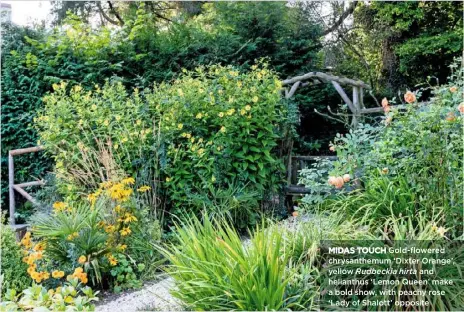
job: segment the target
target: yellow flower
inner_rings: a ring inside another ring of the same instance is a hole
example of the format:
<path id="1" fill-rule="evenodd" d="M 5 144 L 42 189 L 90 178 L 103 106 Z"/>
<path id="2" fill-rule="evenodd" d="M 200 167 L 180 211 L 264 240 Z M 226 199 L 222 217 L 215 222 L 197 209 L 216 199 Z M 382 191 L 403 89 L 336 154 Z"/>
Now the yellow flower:
<path id="1" fill-rule="evenodd" d="M 239 88 L 242 87 L 242 83 L 243 82 L 239 81 L 238 80 L 237 85 Z"/>
<path id="2" fill-rule="evenodd" d="M 113 146 L 116 151 L 119 147 L 119 145 L 118 144 L 114 144 Z"/>
<path id="3" fill-rule="evenodd" d="M 78 232 L 75 232 L 67 236 L 67 240 L 72 240 L 77 237 L 79 236 Z"/>
<path id="4" fill-rule="evenodd" d="M 116 117 L 115 117 L 117 121 L 120 121 L 121 120 L 121 116 L 120 115 L 116 115 Z"/>
<path id="5" fill-rule="evenodd" d="M 124 223 L 129 223 L 133 221 L 138 221 L 136 217 L 133 215 L 129 213 L 125 213 L 124 218 L 125 216 Z M 129 234 L 130 232 L 129 228 L 127 228 L 127 229 L 129 230 Z"/>
<path id="6" fill-rule="evenodd" d="M 227 115 L 231 116 L 232 115 L 235 113 L 235 109 L 231 109 L 227 111 Z"/>
<path id="7" fill-rule="evenodd" d="M 245 109 L 241 109 L 240 111 L 240 115 L 242 115 L 242 116 L 246 114 L 246 113 Z"/>
<path id="8" fill-rule="evenodd" d="M 141 123 L 141 120 L 137 120 L 136 123 L 137 125 L 141 125 L 142 121 Z"/>
<path id="9" fill-rule="evenodd" d="M 216 180 L 215 176 L 213 175 L 211 179 L 212 182 L 214 183 Z"/>
<path id="10" fill-rule="evenodd" d="M 220 132 L 225 133 L 226 131 L 226 129 L 223 125 L 220 130 Z"/>
<path id="11" fill-rule="evenodd" d="M 55 202 L 53 205 L 54 210 L 60 212 L 58 211 L 63 211 L 67 206 L 67 204 L 63 202 Z"/>
<path id="12" fill-rule="evenodd" d="M 117 259 L 112 255 L 110 255 L 107 257 L 111 265 L 114 266 L 118 263 Z"/>
<path id="13" fill-rule="evenodd" d="M 196 116 L 197 119 L 201 119 L 203 116 L 203 114 L 202 113 L 198 113 Z"/>
<path id="14" fill-rule="evenodd" d="M 259 98 L 256 96 L 255 95 L 252 99 L 253 102 L 256 103 L 258 102 Z"/>
<path id="15" fill-rule="evenodd" d="M 245 108 L 246 111 L 250 111 L 251 110 L 251 106 L 250 105 L 246 105 Z"/>
<path id="16" fill-rule="evenodd" d="M 435 222 L 433 222 L 432 225 L 431 229 L 433 230 L 431 231 L 436 231 L 438 228 Z"/>
<path id="17" fill-rule="evenodd" d="M 43 251 L 45 248 L 45 242 L 41 242 L 34 246 L 33 250 L 36 251 Z"/>
<path id="18" fill-rule="evenodd" d="M 234 98 L 233 97 L 229 97 L 228 103 L 229 102 L 230 103 L 234 102 Z"/>
<path id="19" fill-rule="evenodd" d="M 193 143 L 195 142 L 195 138 L 193 137 L 189 140 Z"/>
<path id="20" fill-rule="evenodd" d="M 179 123 L 177 127 L 178 127 L 179 131 L 180 130 L 183 128 L 183 124 L 181 123 Z"/>
<path id="21" fill-rule="evenodd" d="M 109 233 L 113 233 L 116 229 L 114 225 L 107 225 L 105 228 L 105 232 Z"/>
<path id="22" fill-rule="evenodd" d="M 177 91 L 179 95 L 179 96 L 183 96 L 184 94 L 182 90 L 183 89 L 178 89 Z"/>
<path id="23" fill-rule="evenodd" d="M 88 200 L 93 204 L 95 203 L 97 199 L 97 196 L 94 192 L 93 194 L 89 194 L 87 197 Z"/>
<path id="24" fill-rule="evenodd" d="M 166 182 L 170 182 L 172 179 L 170 177 L 166 177 Z"/>
<path id="25" fill-rule="evenodd" d="M 139 192 L 145 192 L 150 190 L 151 188 L 148 186 L 142 186 L 136 190 Z"/>
<path id="26" fill-rule="evenodd" d="M 221 118 L 224 117 L 224 113 L 222 112 L 221 112 L 217 115 Z"/>
<path id="27" fill-rule="evenodd" d="M 187 133 L 186 136 L 187 139 L 190 139 L 191 138 L 191 134 L 189 133 Z"/>
<path id="28" fill-rule="evenodd" d="M 131 232 L 130 228 L 128 227 L 124 227 L 121 231 L 120 229 L 120 233 L 122 236 L 126 236 L 130 234 Z"/>
<path id="29" fill-rule="evenodd" d="M 43 280 L 46 280 L 50 278 L 50 273 L 46 272 L 41 272 L 41 276 Z"/>
<path id="30" fill-rule="evenodd" d="M 102 123 L 106 126 L 110 125 L 109 124 L 109 121 L 107 119 Z"/>
<path id="31" fill-rule="evenodd" d="M 131 177 L 127 178 L 126 178 L 122 180 L 121 179 L 121 183 L 124 185 L 133 185 L 135 183 L 135 179 Z"/>
<path id="32" fill-rule="evenodd" d="M 122 251 L 124 251 L 127 247 L 127 245 L 123 244 L 122 245 L 118 245 L 118 247 L 117 248 Z"/>
<path id="33" fill-rule="evenodd" d="M 78 263 L 82 264 L 86 262 L 86 256 L 83 255 L 78 258 Z"/>
<path id="34" fill-rule="evenodd" d="M 58 271 L 56 270 L 52 272 L 52 277 L 55 278 L 61 278 L 63 277 L 65 273 L 62 271 Z"/>

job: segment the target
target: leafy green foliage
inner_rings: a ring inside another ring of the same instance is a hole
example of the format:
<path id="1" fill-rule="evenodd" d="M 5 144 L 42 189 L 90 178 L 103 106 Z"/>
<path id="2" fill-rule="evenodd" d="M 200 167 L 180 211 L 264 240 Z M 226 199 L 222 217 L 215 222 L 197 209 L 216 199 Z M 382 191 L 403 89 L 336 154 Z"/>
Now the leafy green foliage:
<path id="1" fill-rule="evenodd" d="M 27 288 L 32 281 L 26 272 L 27 268 L 26 264 L 22 262 L 22 255 L 21 250 L 16 241 L 15 234 L 9 226 L 4 224 L 4 216 L 2 213 L 2 222 L 0 235 L 1 251 L 1 293 L 2 297 L 8 289 L 18 292 L 18 293 Z"/>
<path id="2" fill-rule="evenodd" d="M 1 91 L 1 141 L 2 145 L 1 162 L 1 173 L 3 177 L 8 177 L 8 150 L 35 146 L 38 140 L 36 132 L 27 126 L 32 123 L 37 109 L 41 106 L 41 98 L 49 89 L 49 85 L 41 73 L 42 69 L 33 53 L 33 49 L 24 37 L 26 36 L 37 39 L 42 38 L 41 31 L 34 31 L 27 28 L 23 28 L 6 23 L 2 28 L 2 50 L 1 59 L 2 65 L 1 72 L 2 78 Z M 28 182 L 32 180 L 31 176 L 40 178 L 51 166 L 51 161 L 44 157 L 42 153 L 34 153 L 14 157 L 15 167 L 15 183 Z M 1 197 L 2 207 L 8 205 L 8 179 L 1 179 Z M 17 196 L 18 205 L 25 202 L 24 198 Z M 19 216 L 18 223 L 24 222 L 23 216 Z"/>
<path id="3" fill-rule="evenodd" d="M 19 293 L 13 290 L 9 290 L 0 306 L 3 311 L 28 311 L 33 306 L 35 310 L 52 311 L 62 311 L 66 310 L 87 311 L 94 311 L 95 309 L 93 302 L 99 300 L 96 296 L 98 292 L 94 292 L 90 287 L 86 286 L 84 287 L 78 283 L 77 279 L 68 281 L 64 286 L 57 289 L 56 291 L 52 289 L 47 290 L 44 286 L 35 284 Z"/>
<path id="4" fill-rule="evenodd" d="M 126 256 L 122 254 L 117 254 L 116 258 L 118 262 L 118 265 L 111 269 L 110 274 L 114 278 L 113 289 L 114 293 L 120 293 L 124 289 L 130 289 L 139 288 L 142 286 L 142 282 L 138 279 L 136 274 L 134 271 L 134 265 L 130 262 Z M 139 264 L 135 266 L 137 272 L 142 272 L 146 266 L 144 264 Z"/>
<path id="5" fill-rule="evenodd" d="M 411 87 L 417 84 L 421 84 L 429 77 L 437 77 L 440 83 L 445 82 L 450 72 L 446 68 L 452 63 L 454 57 L 459 57 L 462 50 L 463 9 L 459 2 L 411 2 L 393 3 L 380 1 L 367 5 L 360 5 L 355 15 L 355 24 L 361 27 L 361 34 L 357 31 L 356 36 L 367 37 L 366 46 L 361 50 L 364 55 L 366 50 L 373 50 L 367 46 L 377 42 L 377 57 L 378 61 L 372 62 L 371 70 L 380 72 L 380 81 L 385 82 L 395 91 L 405 85 Z"/>
<path id="6" fill-rule="evenodd" d="M 274 74 L 265 67 L 261 68 L 255 67 L 248 73 L 240 73 L 231 67 L 212 66 L 206 69 L 199 68 L 197 73 L 189 73 L 169 85 L 163 84 L 156 86 L 153 92 L 146 94 L 149 109 L 154 114 L 161 114 L 161 131 L 167 138 L 165 142 L 167 146 L 166 163 L 164 167 L 169 198 L 176 208 L 182 208 L 189 200 L 190 194 L 207 193 L 210 188 L 228 188 L 233 185 L 242 188 L 246 186 L 262 194 L 264 190 L 274 188 L 280 181 L 279 170 L 284 169 L 276 154 L 277 143 L 282 129 L 282 123 L 285 118 L 285 108 L 280 101 L 280 82 Z"/>
<path id="7" fill-rule="evenodd" d="M 44 98 L 45 106 L 34 121 L 42 142 L 56 162 L 56 170 L 59 189 L 63 194 L 75 194 L 76 190 L 88 192 L 97 188 L 102 180 L 111 180 L 119 176 L 134 175 L 142 171 L 156 175 L 157 171 L 148 171 L 155 168 L 150 160 L 153 154 L 152 149 L 156 148 L 157 135 L 153 133 L 155 129 L 150 116 L 145 113 L 147 109 L 137 89 L 131 96 L 121 83 L 111 84 L 106 84 L 101 88 L 97 86 L 93 91 L 85 91 L 79 84 L 67 92 L 65 83 L 53 85 L 55 92 Z"/>

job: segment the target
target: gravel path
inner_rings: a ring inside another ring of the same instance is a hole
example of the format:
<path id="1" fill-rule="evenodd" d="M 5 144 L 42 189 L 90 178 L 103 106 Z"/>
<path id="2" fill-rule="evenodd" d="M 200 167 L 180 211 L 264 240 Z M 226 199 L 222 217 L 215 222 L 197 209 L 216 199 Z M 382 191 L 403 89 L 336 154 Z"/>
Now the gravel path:
<path id="1" fill-rule="evenodd" d="M 181 306 L 171 295 L 169 291 L 174 285 L 174 281 L 170 278 L 166 278 L 154 284 L 146 285 L 141 289 L 130 293 L 124 293 L 117 297 L 110 297 L 102 300 L 96 307 L 96 312 L 114 312 L 121 311 L 125 312 L 136 311 L 181 311 L 183 310 Z"/>

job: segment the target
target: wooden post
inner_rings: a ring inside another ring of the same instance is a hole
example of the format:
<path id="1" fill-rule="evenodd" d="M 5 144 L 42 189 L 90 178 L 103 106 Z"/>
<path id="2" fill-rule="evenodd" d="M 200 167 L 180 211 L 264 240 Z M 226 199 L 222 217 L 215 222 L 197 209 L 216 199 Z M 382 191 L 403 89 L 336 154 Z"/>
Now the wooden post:
<path id="1" fill-rule="evenodd" d="M 9 205 L 10 221 L 10 225 L 14 226 L 15 224 L 15 215 L 14 217 L 15 211 L 15 204 L 14 183 L 14 166 L 13 155 L 9 152 L 8 158 L 8 162 L 9 190 Z"/>
<path id="2" fill-rule="evenodd" d="M 364 88 L 361 87 L 360 90 L 360 105 L 361 109 L 365 109 L 364 100 Z"/>
<path id="3" fill-rule="evenodd" d="M 331 81 L 332 84 L 344 101 L 348 106 L 354 115 L 355 111 L 355 108 L 352 102 L 347 95 L 343 89 L 338 82 L 334 81 Z"/>
<path id="4" fill-rule="evenodd" d="M 358 87 L 354 86 L 353 87 L 353 102 L 354 110 L 353 114 L 352 125 L 351 123 L 352 128 L 356 128 L 358 124 L 358 119 L 360 115 L 359 110 L 360 112 L 359 93 Z"/>

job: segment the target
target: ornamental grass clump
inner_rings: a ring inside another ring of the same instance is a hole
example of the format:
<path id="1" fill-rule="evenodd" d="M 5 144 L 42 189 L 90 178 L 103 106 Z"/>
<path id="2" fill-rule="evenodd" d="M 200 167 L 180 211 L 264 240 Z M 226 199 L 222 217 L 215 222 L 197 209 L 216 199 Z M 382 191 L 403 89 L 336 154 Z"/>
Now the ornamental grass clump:
<path id="1" fill-rule="evenodd" d="M 244 245 L 236 231 L 227 222 L 204 220 L 193 219 L 182 226 L 177 226 L 174 236 L 177 243 L 161 249 L 172 264 L 166 268 L 169 275 L 175 279 L 176 286 L 172 292 L 174 296 L 182 301 L 188 309 L 199 310 L 280 310 L 285 308 L 290 298 L 286 298 L 286 288 L 290 277 L 285 274 L 287 258 L 286 252 L 282 252 L 283 243 L 281 234 L 274 226 L 264 231 L 258 230 L 253 234 L 249 243 Z"/>

